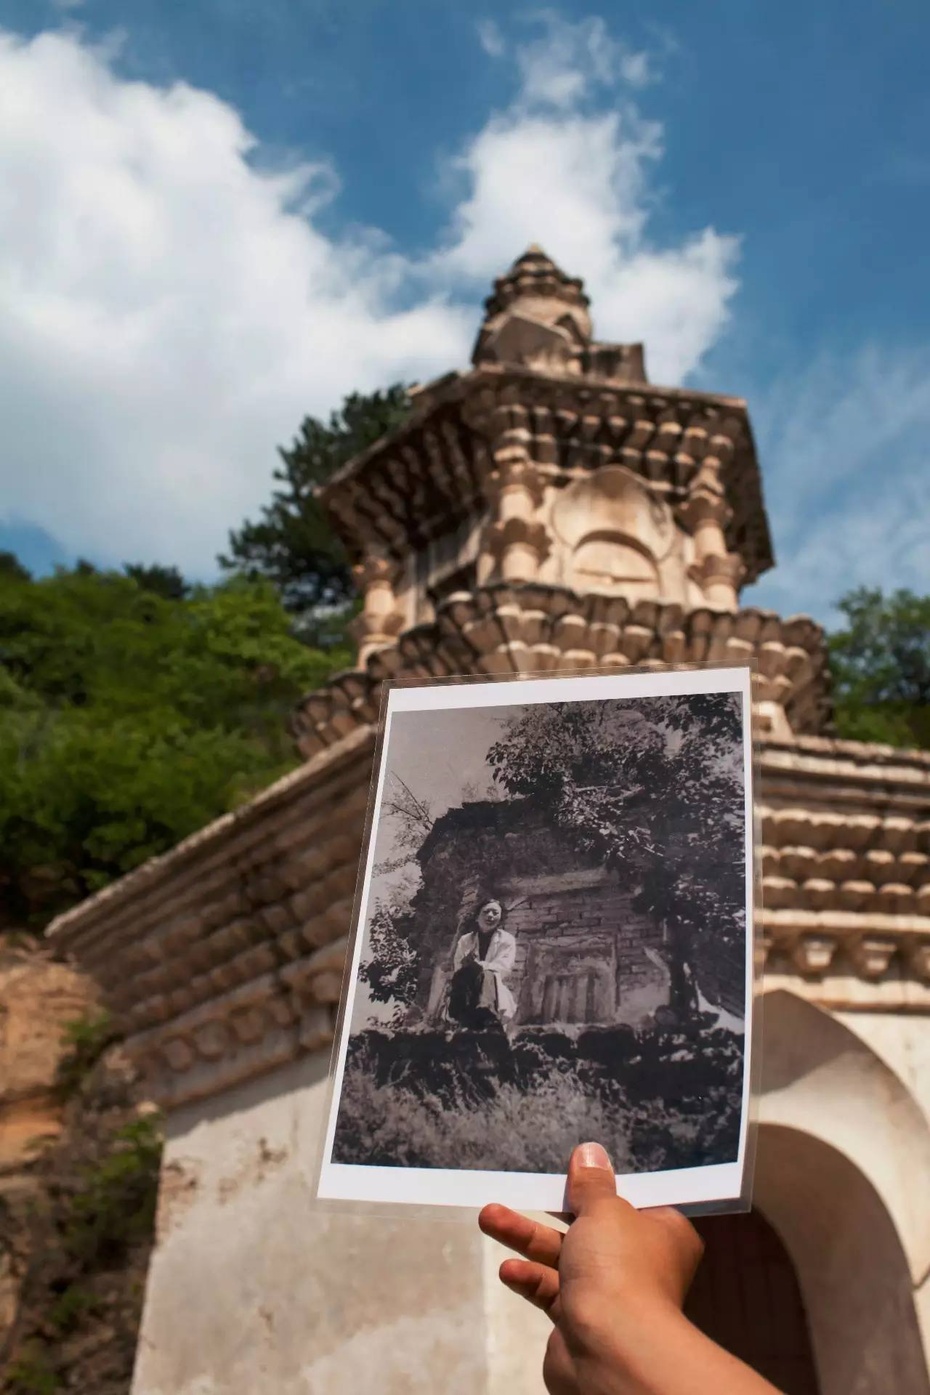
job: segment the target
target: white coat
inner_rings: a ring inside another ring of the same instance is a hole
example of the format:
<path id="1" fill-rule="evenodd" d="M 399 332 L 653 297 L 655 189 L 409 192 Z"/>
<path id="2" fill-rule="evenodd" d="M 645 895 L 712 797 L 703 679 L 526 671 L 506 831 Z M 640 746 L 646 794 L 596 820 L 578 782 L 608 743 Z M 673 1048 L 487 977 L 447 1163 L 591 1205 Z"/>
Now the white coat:
<path id="1" fill-rule="evenodd" d="M 511 1019 L 516 1011 L 516 1002 L 504 980 L 514 966 L 516 951 L 516 942 L 513 935 L 499 927 L 492 934 L 486 958 L 479 961 L 486 970 L 494 976 L 497 988 L 497 1006 L 502 1018 Z M 455 948 L 453 962 L 453 972 L 457 971 L 470 955 L 478 958 L 478 935 L 476 931 L 468 931 L 460 937 Z"/>

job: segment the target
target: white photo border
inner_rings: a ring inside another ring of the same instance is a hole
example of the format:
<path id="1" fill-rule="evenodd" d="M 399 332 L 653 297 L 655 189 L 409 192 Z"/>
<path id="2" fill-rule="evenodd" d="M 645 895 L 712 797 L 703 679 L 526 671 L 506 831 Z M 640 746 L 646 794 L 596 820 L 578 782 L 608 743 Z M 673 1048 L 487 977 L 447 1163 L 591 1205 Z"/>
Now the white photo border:
<path id="1" fill-rule="evenodd" d="M 530 1173 L 336 1163 L 332 1158 L 361 957 L 371 895 L 376 840 L 386 774 L 392 719 L 397 713 L 590 701 L 602 701 L 723 692 L 740 694 L 742 709 L 746 923 L 743 1088 L 737 1157 L 733 1162 L 655 1172 L 617 1174 L 617 1192 L 637 1207 L 673 1206 L 692 1215 L 750 1210 L 757 1129 L 756 1107 L 761 1045 L 761 964 L 759 918 L 758 830 L 754 795 L 758 765 L 752 705 L 753 662 L 720 661 L 653 668 L 596 669 L 404 679 L 385 681 L 355 904 L 315 1172 L 315 1198 L 320 1205 L 363 1210 L 420 1207 L 425 1214 L 471 1211 L 493 1201 L 524 1211 L 565 1212 L 565 1173 Z"/>

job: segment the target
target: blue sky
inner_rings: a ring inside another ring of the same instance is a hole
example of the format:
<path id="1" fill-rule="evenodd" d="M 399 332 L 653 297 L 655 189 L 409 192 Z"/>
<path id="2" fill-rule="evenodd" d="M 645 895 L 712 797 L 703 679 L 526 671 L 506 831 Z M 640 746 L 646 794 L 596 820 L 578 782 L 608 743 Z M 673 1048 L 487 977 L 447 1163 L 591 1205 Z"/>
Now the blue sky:
<path id="1" fill-rule="evenodd" d="M 0 541 L 39 568 L 82 554 L 104 563 L 158 559 L 207 576 L 229 530 L 267 498 L 276 443 L 288 440 L 305 411 L 325 412 L 353 387 L 430 376 L 465 363 L 487 283 L 534 239 L 589 283 L 597 332 L 608 338 L 645 338 L 651 379 L 747 396 L 756 429 L 779 565 L 744 601 L 830 618 L 833 600 L 855 583 L 930 589 L 930 465 L 930 303 L 926 235 L 930 214 L 930 10 L 916 0 L 748 4 L 744 0 L 535 10 L 507 2 L 472 8 L 435 0 L 201 0 L 170 8 L 161 0 L 0 0 L 0 408 L 5 424 L 0 466 Z"/>

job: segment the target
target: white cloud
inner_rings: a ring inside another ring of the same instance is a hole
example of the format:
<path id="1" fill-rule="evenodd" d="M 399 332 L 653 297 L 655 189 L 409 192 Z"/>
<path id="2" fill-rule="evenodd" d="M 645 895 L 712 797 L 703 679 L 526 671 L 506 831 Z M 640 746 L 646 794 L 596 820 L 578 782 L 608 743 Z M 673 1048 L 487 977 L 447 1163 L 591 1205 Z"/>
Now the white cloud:
<path id="1" fill-rule="evenodd" d="M 516 47 L 516 59 L 522 82 L 522 98 L 526 104 L 543 103 L 562 108 L 573 107 L 592 93 L 595 86 L 610 87 L 619 80 L 633 87 L 645 87 L 652 79 L 652 67 L 648 53 L 633 50 L 612 36 L 603 18 L 593 17 L 574 23 L 563 20 L 556 12 L 548 11 L 539 16 L 543 31 L 537 37 Z"/>
<path id="2" fill-rule="evenodd" d="M 480 44 L 484 51 L 492 58 L 498 58 L 503 57 L 506 51 L 506 42 L 498 24 L 490 18 L 478 22 L 477 31 Z"/>
<path id="3" fill-rule="evenodd" d="M 182 83 L 164 89 L 119 77 L 115 52 L 88 48 L 75 34 L 45 33 L 27 43 L 0 31 L 0 409 L 4 423 L 3 500 L 11 514 L 46 527 L 74 552 L 110 560 L 159 558 L 204 575 L 232 526 L 266 501 L 275 444 L 290 438 L 304 412 L 326 413 L 346 392 L 404 378 L 421 380 L 466 361 L 486 283 L 531 241 L 541 241 L 572 273 L 586 275 L 602 337 L 645 337 L 654 379 L 677 381 L 696 365 L 725 322 L 737 244 L 707 229 L 677 248 L 657 250 L 646 241 L 650 168 L 661 155 L 661 131 L 621 98 L 648 70 L 593 21 L 573 28 L 548 17 L 543 41 L 532 40 L 510 56 L 521 78 L 514 102 L 490 118 L 463 151 L 455 173 L 465 187 L 439 251 L 416 264 L 375 231 L 326 237 L 317 225 L 320 208 L 338 195 L 338 174 L 323 163 L 274 172 L 259 167 L 262 151 L 229 104 Z M 612 94 L 620 109 L 605 114 L 597 95 Z"/>
<path id="4" fill-rule="evenodd" d="M 930 492 L 930 464 L 926 444 L 930 430 L 930 352 L 869 346 L 858 352 L 824 357 L 803 373 L 788 375 L 756 403 L 753 410 L 779 564 L 774 572 L 746 594 L 745 600 L 786 611 L 807 611 L 832 624 L 836 600 L 854 586 L 907 587 L 926 593 L 930 576 L 930 531 L 926 501 Z"/>
<path id="5" fill-rule="evenodd" d="M 517 98 L 506 111 L 492 115 L 459 157 L 457 167 L 466 191 L 455 213 L 448 245 L 432 260 L 436 278 L 461 277 L 478 287 L 501 271 L 503 248 L 521 249 L 535 240 L 572 274 L 582 274 L 593 303 L 596 332 L 605 339 L 646 340 L 649 374 L 656 382 L 677 384 L 692 371 L 723 330 L 737 285 L 734 275 L 739 240 L 707 228 L 670 249 L 656 249 L 648 240 L 651 171 L 663 154 L 661 123 L 645 119 L 624 91 L 652 76 L 649 55 L 632 52 L 611 37 L 600 19 L 570 25 L 547 13 L 542 36 L 516 48 L 515 57 L 521 80 Z M 600 99 L 606 91 L 612 95 L 607 111 Z"/>

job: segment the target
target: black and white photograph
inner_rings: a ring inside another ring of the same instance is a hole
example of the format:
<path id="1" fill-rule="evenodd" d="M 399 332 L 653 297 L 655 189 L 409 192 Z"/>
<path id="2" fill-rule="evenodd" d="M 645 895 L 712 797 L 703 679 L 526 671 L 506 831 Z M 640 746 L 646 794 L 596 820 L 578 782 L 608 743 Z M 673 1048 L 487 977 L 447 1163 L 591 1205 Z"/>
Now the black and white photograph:
<path id="1" fill-rule="evenodd" d="M 389 691 L 353 952 L 334 1064 L 333 1095 L 318 1190 L 327 1199 L 475 1206 L 493 1200 L 530 1209 L 560 1209 L 568 1160 L 576 1143 L 597 1140 L 611 1153 L 621 1192 L 637 1205 L 736 1202 L 743 1192 L 748 1120 L 753 969 L 752 761 L 749 669 L 709 667 L 678 671 L 399 686 Z"/>

